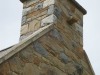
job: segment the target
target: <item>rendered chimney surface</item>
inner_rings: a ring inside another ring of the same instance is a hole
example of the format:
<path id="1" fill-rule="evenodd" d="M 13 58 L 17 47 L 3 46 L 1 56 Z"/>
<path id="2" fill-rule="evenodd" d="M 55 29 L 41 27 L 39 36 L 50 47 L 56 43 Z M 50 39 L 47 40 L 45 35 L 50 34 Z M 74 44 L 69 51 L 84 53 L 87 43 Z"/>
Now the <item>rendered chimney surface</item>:
<path id="1" fill-rule="evenodd" d="M 21 27 L 20 40 L 20 42 L 12 47 L 7 49 L 5 49 L 5 51 L 0 52 L 0 75 L 95 75 L 90 62 L 86 53 L 83 49 L 83 16 L 87 13 L 85 9 L 77 2 L 74 0 L 20 0 L 23 4 L 23 11 Z"/>

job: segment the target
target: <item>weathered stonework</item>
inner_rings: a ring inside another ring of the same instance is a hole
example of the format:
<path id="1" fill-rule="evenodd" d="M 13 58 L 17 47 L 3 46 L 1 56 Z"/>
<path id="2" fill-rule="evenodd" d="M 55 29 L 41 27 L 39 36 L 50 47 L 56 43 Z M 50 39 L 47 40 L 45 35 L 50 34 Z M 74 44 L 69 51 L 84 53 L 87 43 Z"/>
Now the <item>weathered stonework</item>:
<path id="1" fill-rule="evenodd" d="M 86 12 L 85 9 L 78 4 L 75 0 L 21 0 L 23 3 L 23 14 L 22 19 L 20 43 L 4 51 L 0 52 L 0 75 L 95 75 L 92 69 L 91 65 L 87 56 L 84 50 L 83 49 L 83 15 L 87 13 Z"/>
<path id="2" fill-rule="evenodd" d="M 80 7 L 76 5 L 71 2 L 72 0 L 71 1 L 67 0 L 68 1 L 51 0 L 28 0 L 27 2 L 27 0 L 24 2 L 24 0 L 21 1 L 25 3 L 22 4 L 24 4 L 23 9 L 22 23 L 21 36 L 21 37 L 25 36 L 27 34 L 31 33 L 31 34 L 35 31 L 44 26 L 50 23 L 53 23 L 54 22 L 55 24 L 56 18 L 60 19 L 64 18 L 60 16 L 63 15 L 65 18 L 66 16 L 66 21 L 68 21 L 68 23 L 72 25 L 72 24 L 77 23 L 81 23 L 83 19 L 83 12 L 79 12 L 81 11 L 77 8 Z M 37 23 L 33 21 L 36 20 L 34 21 L 38 20 L 40 22 L 42 23 L 34 24 Z M 23 26 L 26 27 L 23 25 L 29 25 L 27 26 L 29 27 L 23 29 L 23 27 Z M 32 26 L 30 23 L 30 22 L 34 23 Z M 83 9 L 84 13 L 85 12 L 84 8 L 80 8 Z M 22 40 L 24 38 L 21 38 L 21 39 Z M 28 31 L 26 33 L 26 30 Z M 35 29 L 34 27 L 35 25 Z M 25 29 L 26 29 L 25 31 L 24 29 Z"/>

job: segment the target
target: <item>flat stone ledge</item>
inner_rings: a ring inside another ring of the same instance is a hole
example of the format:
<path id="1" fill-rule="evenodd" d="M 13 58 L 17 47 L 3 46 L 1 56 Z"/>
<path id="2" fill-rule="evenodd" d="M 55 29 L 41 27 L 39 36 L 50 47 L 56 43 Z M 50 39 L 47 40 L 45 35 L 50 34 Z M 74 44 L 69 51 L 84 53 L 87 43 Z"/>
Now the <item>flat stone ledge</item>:
<path id="1" fill-rule="evenodd" d="M 50 24 L 46 26 L 41 28 L 28 37 L 27 38 L 23 40 L 19 43 L 9 49 L 8 49 L 4 51 L 0 52 L 0 65 L 2 63 L 11 57 L 15 54 L 22 50 L 24 48 L 28 45 L 36 40 L 48 32 L 55 27 L 53 27 L 54 25 L 55 24 Z"/>

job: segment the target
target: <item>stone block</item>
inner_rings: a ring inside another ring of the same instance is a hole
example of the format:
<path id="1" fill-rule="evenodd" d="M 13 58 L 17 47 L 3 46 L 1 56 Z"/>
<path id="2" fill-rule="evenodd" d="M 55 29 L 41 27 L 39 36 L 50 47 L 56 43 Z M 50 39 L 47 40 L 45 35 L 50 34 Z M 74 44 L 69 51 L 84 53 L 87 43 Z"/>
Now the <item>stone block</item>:
<path id="1" fill-rule="evenodd" d="M 83 38 L 82 37 L 78 40 L 80 40 L 80 43 L 83 47 Z"/>
<path id="2" fill-rule="evenodd" d="M 44 63 L 41 63 L 40 68 L 41 66 L 42 70 L 41 75 L 67 75 L 65 73 L 56 67 L 51 65 L 48 65 Z"/>
<path id="3" fill-rule="evenodd" d="M 45 0 L 43 4 L 43 8 L 44 8 L 55 3 L 55 0 Z"/>
<path id="4" fill-rule="evenodd" d="M 75 65 L 77 74 L 82 75 L 83 73 L 83 69 L 82 65 L 76 63 Z"/>
<path id="5" fill-rule="evenodd" d="M 25 66 L 22 71 L 23 71 L 22 74 L 23 75 L 40 75 L 39 70 L 37 66 L 31 63 L 27 63 L 26 65 L 25 63 Z"/>
<path id="6" fill-rule="evenodd" d="M 24 8 L 23 11 L 22 15 L 24 15 L 22 16 L 29 14 L 27 13 L 31 12 L 31 7 L 27 7 L 29 8 Z"/>
<path id="7" fill-rule="evenodd" d="M 42 62 L 41 58 L 40 58 L 37 56 L 35 56 L 34 59 L 34 61 L 33 61 L 35 65 L 40 66 L 38 65 Z"/>
<path id="8" fill-rule="evenodd" d="M 75 13 L 74 13 L 79 19 L 83 19 L 83 13 L 81 12 L 76 8 L 75 11 Z"/>
<path id="9" fill-rule="evenodd" d="M 27 18 L 27 22 L 29 22 L 33 20 L 31 18 Z"/>
<path id="10" fill-rule="evenodd" d="M 77 24 L 75 24 L 76 30 L 77 31 L 79 31 L 82 35 L 83 33 L 83 27 L 81 25 Z"/>
<path id="11" fill-rule="evenodd" d="M 19 54 L 20 59 L 24 62 L 30 63 L 33 62 L 34 58 L 34 55 L 32 50 L 32 46 L 30 44 L 30 46 L 24 49 L 23 48 L 23 52 L 22 50 Z"/>
<path id="12" fill-rule="evenodd" d="M 24 64 L 20 58 L 16 56 L 14 57 L 13 58 L 9 60 L 9 63 L 11 71 L 17 73 L 21 74 L 22 70 L 23 70 Z"/>
<path id="13" fill-rule="evenodd" d="M 60 61 L 57 57 L 49 56 L 48 55 L 48 59 L 54 66 L 55 64 L 55 68 L 56 67 L 62 71 L 65 72 L 65 64 Z"/>
<path id="14" fill-rule="evenodd" d="M 29 27 L 28 31 L 31 32 L 35 31 L 40 28 L 40 21 L 36 20 L 34 20 L 29 23 Z"/>
<path id="15" fill-rule="evenodd" d="M 8 62 L 2 63 L 5 65 L 2 65 L 0 64 L 1 65 L 0 68 L 0 75 L 10 75 L 10 66 Z"/>
<path id="16" fill-rule="evenodd" d="M 28 0 L 24 6 L 24 7 L 28 7 L 40 1 L 41 0 Z"/>
<path id="17" fill-rule="evenodd" d="M 55 5 L 54 12 L 55 15 L 58 19 L 61 15 L 61 11 L 62 13 L 61 9 L 56 6 Z"/>
<path id="18" fill-rule="evenodd" d="M 74 64 L 72 62 L 67 64 L 66 63 L 66 68 L 65 66 L 67 74 L 70 75 L 74 75 L 75 71 L 76 73 L 76 68 Z"/>
<path id="19" fill-rule="evenodd" d="M 27 19 L 25 15 L 24 17 L 23 15 L 21 24 L 24 25 L 22 24 L 26 23 L 26 19 Z"/>
<path id="20" fill-rule="evenodd" d="M 12 72 L 11 75 L 19 75 L 14 72 Z"/>
<path id="21" fill-rule="evenodd" d="M 61 61 L 66 64 L 68 63 L 68 55 L 67 57 L 64 53 L 60 53 L 59 58 L 60 56 Z"/>
<path id="22" fill-rule="evenodd" d="M 78 22 L 79 19 L 74 15 L 72 16 L 70 16 L 68 20 L 68 23 L 71 25 Z"/>
<path id="23" fill-rule="evenodd" d="M 57 18 L 54 14 L 51 15 L 45 18 L 41 21 L 41 26 L 44 26 L 49 24 L 54 23 L 56 22 Z"/>
<path id="24" fill-rule="evenodd" d="M 59 40 L 62 40 L 62 38 L 58 30 L 57 29 L 53 29 L 50 34 L 50 35 Z"/>
<path id="25" fill-rule="evenodd" d="M 34 12 L 33 12 L 26 17 L 32 18 L 32 20 L 43 16 L 43 15 L 47 15 L 47 8 L 45 8 L 45 9 Z"/>
<path id="26" fill-rule="evenodd" d="M 50 15 L 54 13 L 54 5 L 50 5 L 48 8 L 48 15 Z"/>
<path id="27" fill-rule="evenodd" d="M 57 75 L 66 75 L 66 73 L 65 73 L 56 67 L 54 67 L 54 71 L 56 74 Z"/>
<path id="28" fill-rule="evenodd" d="M 43 15 L 38 17 L 37 20 L 41 20 L 45 18 L 46 16 L 47 18 L 47 14 L 43 14 Z M 44 11 L 44 13 L 45 13 L 45 12 Z"/>
<path id="29" fill-rule="evenodd" d="M 26 34 L 28 31 L 28 24 L 21 26 L 21 35 Z"/>
<path id="30" fill-rule="evenodd" d="M 36 52 L 37 52 L 45 57 L 49 56 L 48 55 L 48 52 L 46 50 L 39 42 L 35 42 L 33 45 L 33 47 L 34 47 Z"/>

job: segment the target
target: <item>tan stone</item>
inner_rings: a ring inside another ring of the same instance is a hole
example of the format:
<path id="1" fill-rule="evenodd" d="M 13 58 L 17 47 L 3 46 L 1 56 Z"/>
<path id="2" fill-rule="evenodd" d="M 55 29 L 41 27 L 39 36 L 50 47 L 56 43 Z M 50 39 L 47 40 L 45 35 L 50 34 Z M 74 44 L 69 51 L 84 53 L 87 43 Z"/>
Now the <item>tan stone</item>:
<path id="1" fill-rule="evenodd" d="M 59 59 L 55 57 L 50 57 L 50 55 L 48 59 L 56 66 L 56 67 L 60 69 L 60 70 L 65 72 L 65 64 L 62 63 Z"/>
<path id="2" fill-rule="evenodd" d="M 24 25 L 21 27 L 21 35 L 26 34 L 28 31 L 28 24 Z"/>
<path id="3" fill-rule="evenodd" d="M 10 73 L 10 67 L 8 62 L 4 62 L 6 63 L 2 63 L 5 65 L 0 66 L 0 75 L 9 75 Z"/>
<path id="4" fill-rule="evenodd" d="M 68 21 L 69 24 L 71 25 L 78 22 L 78 18 L 74 15 L 75 16 L 71 16 Z"/>
<path id="5" fill-rule="evenodd" d="M 75 68 L 73 63 L 69 63 L 67 64 L 66 65 L 66 72 L 69 74 L 73 74 L 76 70 L 76 68 Z"/>
<path id="6" fill-rule="evenodd" d="M 31 32 L 35 31 L 40 28 L 40 21 L 36 20 L 33 20 L 33 21 L 29 23 L 29 27 L 28 31 Z"/>
<path id="7" fill-rule="evenodd" d="M 22 74 L 23 75 L 40 75 L 39 72 L 39 70 L 37 66 L 33 64 L 29 63 L 27 63 L 24 68 Z"/>
<path id="8" fill-rule="evenodd" d="M 48 8 L 47 6 L 46 8 L 36 11 L 34 11 L 27 15 L 27 18 L 31 18 L 35 16 L 40 16 L 44 14 L 44 11 L 46 15 L 46 12 L 45 12 Z"/>
<path id="9" fill-rule="evenodd" d="M 43 4 L 43 8 L 44 8 L 51 5 L 55 3 L 55 0 L 45 0 Z"/>

